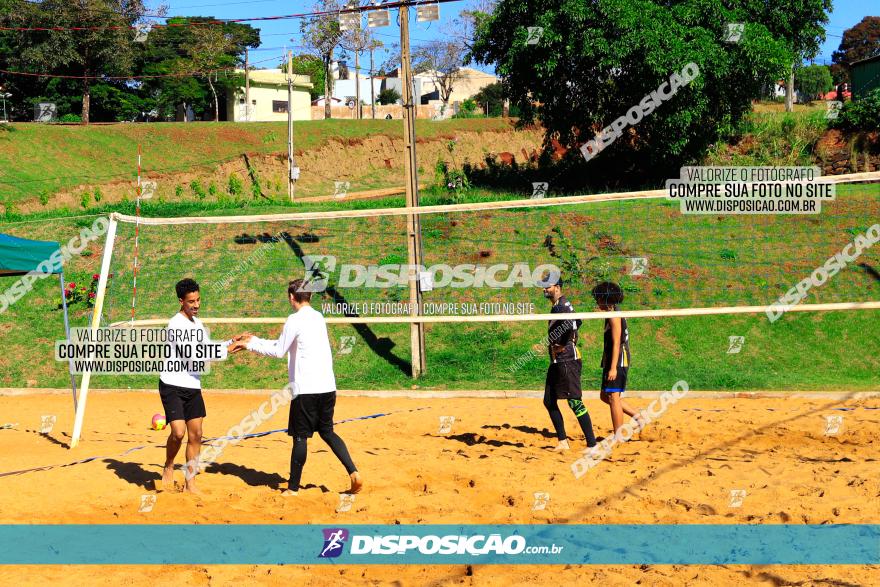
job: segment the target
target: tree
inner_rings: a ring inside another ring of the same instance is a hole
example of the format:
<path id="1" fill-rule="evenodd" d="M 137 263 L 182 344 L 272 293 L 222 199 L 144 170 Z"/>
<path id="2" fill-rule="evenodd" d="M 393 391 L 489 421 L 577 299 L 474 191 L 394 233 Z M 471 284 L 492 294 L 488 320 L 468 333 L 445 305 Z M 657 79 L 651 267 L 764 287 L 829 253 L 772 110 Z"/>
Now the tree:
<path id="1" fill-rule="evenodd" d="M 387 88 L 380 91 L 377 99 L 379 104 L 383 105 L 396 104 L 402 97 L 400 93 L 396 89 L 392 88 Z"/>
<path id="2" fill-rule="evenodd" d="M 462 101 L 458 112 L 451 117 L 453 118 L 471 118 L 481 116 L 483 115 L 480 104 L 479 106 L 473 98 L 468 98 Z"/>
<path id="3" fill-rule="evenodd" d="M 484 87 L 471 98 L 483 109 L 488 104 L 488 116 L 493 117 L 497 117 L 502 116 L 503 110 L 503 104 L 505 97 L 503 87 L 500 82 L 495 82 Z"/>
<path id="4" fill-rule="evenodd" d="M 161 76 L 147 78 L 143 85 L 144 91 L 154 98 L 163 118 L 173 117 L 178 105 L 191 106 L 195 112 L 208 113 L 216 120 L 219 114 L 218 88 L 233 92 L 243 85 L 243 76 L 231 71 L 243 64 L 242 55 L 246 47 L 259 47 L 259 31 L 246 24 L 233 23 L 218 24 L 215 17 L 176 17 L 168 19 L 169 26 L 156 29 L 151 32 L 145 44 L 141 58 L 141 71 L 148 76 Z M 223 69 L 223 73 L 199 76 L 189 75 L 196 72 L 215 71 Z"/>
<path id="5" fill-rule="evenodd" d="M 858 24 L 844 31 L 841 42 L 837 50 L 833 52 L 831 72 L 835 83 L 839 84 L 850 81 L 848 65 L 856 61 L 869 58 L 880 54 L 880 16 L 866 16 Z"/>
<path id="6" fill-rule="evenodd" d="M 372 38 L 366 47 L 366 49 L 370 54 L 370 80 L 371 106 L 372 118 L 375 119 L 376 115 L 376 107 L 375 109 L 376 102 L 374 80 L 375 68 L 374 57 L 374 51 L 384 47 L 384 43 L 376 38 Z"/>
<path id="7" fill-rule="evenodd" d="M 444 27 L 444 34 L 454 38 L 466 48 L 467 52 L 464 63 L 467 64 L 470 60 L 470 52 L 474 45 L 478 28 L 481 21 L 489 16 L 494 10 L 497 3 L 496 0 L 475 0 L 472 9 L 466 9 L 461 11 L 458 16 L 453 20 L 451 25 Z"/>
<path id="8" fill-rule="evenodd" d="M 462 76 L 461 68 L 469 52 L 468 46 L 461 35 L 445 34 L 446 39 L 429 41 L 416 47 L 411 54 L 412 69 L 414 73 L 426 74 L 430 77 L 438 91 L 440 99 L 447 104 L 456 83 Z M 392 71 L 398 67 L 401 62 L 401 50 L 399 44 L 393 44 L 388 57 L 381 67 L 381 71 Z"/>
<path id="9" fill-rule="evenodd" d="M 146 10 L 143 0 L 44 0 L 25 9 L 31 26 L 44 29 L 57 27 L 56 30 L 29 31 L 21 35 L 18 46 L 21 62 L 34 71 L 81 77 L 82 115 L 83 123 L 89 124 L 91 87 L 95 80 L 105 76 L 125 76 L 131 72 L 137 51 L 132 26 L 143 19 Z M 74 26 L 81 30 L 70 30 Z"/>
<path id="10" fill-rule="evenodd" d="M 566 147 L 582 147 L 621 117 L 633 113 L 634 124 L 623 120 L 625 127 L 605 135 L 599 164 L 587 163 L 591 180 L 618 183 L 635 176 L 639 182 L 676 176 L 683 162 L 696 160 L 714 142 L 726 136 L 751 109 L 751 100 L 768 84 L 784 74 L 793 57 L 788 45 L 761 23 L 762 19 L 746 10 L 746 2 L 730 2 L 731 7 L 694 0 L 672 3 L 659 0 L 604 0 L 600 3 L 584 0 L 500 0 L 493 14 L 480 20 L 472 55 L 479 63 L 494 64 L 513 103 L 520 108 L 520 125 L 539 121 L 545 128 L 545 147 L 549 150 L 552 140 Z M 728 23 L 746 23 L 740 43 L 724 43 Z M 689 63 L 697 65 L 698 75 L 688 83 L 682 83 L 682 75 Z M 529 37 L 528 27 L 544 28 L 538 39 Z M 665 99 L 646 98 L 656 92 L 664 93 Z M 681 85 L 671 93 L 671 80 Z"/>
<path id="11" fill-rule="evenodd" d="M 45 85 L 45 78 L 40 78 L 28 76 L 21 76 L 0 72 L 0 93 L 7 93 L 11 96 L 5 99 L 6 112 L 9 120 L 24 120 L 26 111 L 26 101 L 28 97 L 38 92 L 37 88 Z M 0 52 L 4 65 L 3 69 L 14 71 L 22 71 L 28 68 L 21 62 L 20 55 L 18 34 L 14 31 L 0 30 Z M 30 5 L 14 6 L 17 10 L 13 10 L 13 3 L 18 4 L 17 0 L 0 0 L 0 14 L 4 15 L 3 24 L 11 27 L 28 25 L 28 19 L 24 16 L 32 9 Z"/>
<path id="12" fill-rule="evenodd" d="M 461 67 L 468 50 L 462 41 L 450 38 L 446 40 L 435 40 L 420 46 L 412 54 L 413 69 L 414 73 L 428 73 L 438 90 L 440 98 L 447 105 L 456 82 L 462 77 Z"/>
<path id="13" fill-rule="evenodd" d="M 806 67 L 799 68 L 795 78 L 797 91 L 811 101 L 832 89 L 833 85 L 832 78 L 828 67 L 821 65 L 814 65 Z"/>
<path id="14" fill-rule="evenodd" d="M 90 116 L 93 121 L 121 122 L 134 120 L 143 112 L 148 112 L 154 109 L 156 105 L 155 100 L 148 96 L 144 97 L 139 89 L 123 82 L 117 83 L 98 82 L 92 85 L 91 92 L 91 105 Z"/>
<path id="15" fill-rule="evenodd" d="M 207 72 L 205 78 L 213 95 L 214 103 L 214 122 L 219 121 L 219 101 L 216 88 L 212 79 L 212 72 L 222 68 L 234 68 L 238 60 L 230 52 L 236 47 L 231 37 L 226 33 L 220 25 L 194 27 L 191 32 L 192 42 L 186 48 L 190 62 L 193 66 L 194 71 Z M 213 76 L 217 81 L 218 77 L 214 72 Z M 223 77 L 228 80 L 228 75 Z"/>
<path id="16" fill-rule="evenodd" d="M 187 25 L 193 22 L 201 22 L 200 18 L 175 17 L 167 20 L 169 26 L 156 29 L 149 34 L 142 53 L 140 71 L 148 76 L 143 83 L 143 91 L 154 97 L 161 119 L 173 119 L 179 105 L 183 105 L 184 112 L 189 106 L 196 112 L 207 112 L 210 103 L 209 90 L 202 80 L 186 74 L 194 71 L 195 67 L 188 58 L 186 47 L 192 42 L 190 33 L 192 27 Z"/>
<path id="17" fill-rule="evenodd" d="M 784 41 L 791 55 L 790 65 L 787 77 L 785 108 L 790 112 L 793 108 L 794 84 L 794 73 L 796 66 L 805 60 L 814 58 L 818 53 L 820 46 L 825 39 L 824 25 L 828 22 L 828 14 L 832 8 L 832 0 L 786 0 L 784 9 L 778 9 L 760 0 L 741 0 L 733 5 L 742 3 L 748 22 L 760 22 L 773 34 Z"/>
<path id="18" fill-rule="evenodd" d="M 231 90 L 241 83 L 241 77 L 229 71 L 239 66 L 244 48 L 259 46 L 259 32 L 248 25 L 236 23 L 219 23 L 212 17 L 168 18 L 166 27 L 154 27 L 144 42 L 134 42 L 134 31 L 117 22 L 119 17 L 98 6 L 97 0 L 66 2 L 65 9 L 72 15 L 69 19 L 62 13 L 48 14 L 51 2 L 31 3 L 15 1 L 15 11 L 11 0 L 0 0 L 0 14 L 7 15 L 3 22 L 15 26 L 45 27 L 50 24 L 65 29 L 75 26 L 94 27 L 106 26 L 106 16 L 111 13 L 109 25 L 127 28 L 98 31 L 83 30 L 57 30 L 57 38 L 46 32 L 31 31 L 18 33 L 0 30 L 0 55 L 10 60 L 8 69 L 78 76 L 84 75 L 82 64 L 54 65 L 57 53 L 63 57 L 69 50 L 78 51 L 92 33 L 103 33 L 113 52 L 125 52 L 125 68 L 111 67 L 114 55 L 92 67 L 92 74 L 85 80 L 50 77 L 8 76 L 8 86 L 16 101 L 15 117 L 21 119 L 32 111 L 29 107 L 38 102 L 55 102 L 59 115 L 83 113 L 82 120 L 130 120 L 141 112 L 158 109 L 162 118 L 171 117 L 179 104 L 190 105 L 198 112 L 216 119 L 219 108 L 219 95 L 223 89 Z M 215 41 L 226 45 L 221 55 L 204 44 L 211 39 L 209 35 L 220 36 Z M 144 80 L 108 79 L 111 73 L 115 76 L 147 76 Z M 191 73 L 204 70 L 222 71 L 211 76 L 193 77 Z M 126 0 L 100 0 L 104 4 L 134 5 Z M 105 18 L 94 25 L 94 11 Z M 52 43 L 56 41 L 60 42 L 61 52 Z M 120 40 L 113 35 L 125 33 Z"/>
<path id="19" fill-rule="evenodd" d="M 310 96 L 313 101 L 321 95 L 321 89 L 324 88 L 326 72 L 322 60 L 314 55 L 302 54 L 293 57 L 292 62 L 293 67 L 292 72 L 298 75 L 308 75 L 313 86 L 310 92 Z M 288 65 L 286 59 L 280 66 L 282 72 L 286 73 Z"/>
<path id="20" fill-rule="evenodd" d="M 322 60 L 325 73 L 324 82 L 325 118 L 331 118 L 332 78 L 331 67 L 335 50 L 340 44 L 343 34 L 340 28 L 338 16 L 339 5 L 337 0 L 323 0 L 315 6 L 315 11 L 330 13 L 320 15 L 301 21 L 301 30 L 304 44 L 309 48 L 311 52 Z"/>
<path id="21" fill-rule="evenodd" d="M 361 79 L 359 58 L 362 52 L 369 49 L 373 42 L 373 36 L 371 30 L 358 27 L 344 32 L 339 45 L 344 49 L 353 53 L 355 58 L 355 81 L 356 101 L 357 105 L 356 110 L 356 116 L 359 120 L 361 117 L 360 77 Z"/>

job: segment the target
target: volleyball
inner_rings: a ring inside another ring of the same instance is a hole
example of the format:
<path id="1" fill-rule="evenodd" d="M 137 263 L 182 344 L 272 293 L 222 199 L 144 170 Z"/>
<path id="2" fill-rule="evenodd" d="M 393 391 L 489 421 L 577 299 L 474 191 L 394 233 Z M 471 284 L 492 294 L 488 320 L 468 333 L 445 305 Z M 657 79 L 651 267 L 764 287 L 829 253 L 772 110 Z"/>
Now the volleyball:
<path id="1" fill-rule="evenodd" d="M 151 423 L 153 430 L 163 430 L 166 425 L 166 419 L 164 415 L 156 413 L 152 418 Z"/>

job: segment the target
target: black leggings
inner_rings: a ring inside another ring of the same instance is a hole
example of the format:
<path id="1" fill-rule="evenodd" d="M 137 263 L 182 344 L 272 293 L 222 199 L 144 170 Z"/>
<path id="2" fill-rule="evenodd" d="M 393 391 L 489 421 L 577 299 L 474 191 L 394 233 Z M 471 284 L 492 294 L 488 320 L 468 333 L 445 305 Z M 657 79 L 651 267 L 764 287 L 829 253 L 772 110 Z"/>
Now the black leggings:
<path id="1" fill-rule="evenodd" d="M 289 489 L 296 491 L 300 488 L 300 485 L 303 469 L 307 459 L 307 438 L 294 438 L 293 448 L 291 453 L 290 466 Z M 322 439 L 331 449 L 334 454 L 345 467 L 349 475 L 357 471 L 344 442 L 333 430 L 325 432 L 318 433 Z"/>
<path id="2" fill-rule="evenodd" d="M 581 399 L 567 399 L 568 403 L 577 418 L 579 424 L 586 439 L 588 447 L 592 447 L 596 445 L 596 441 L 589 414 Z M 543 402 L 549 414 L 557 435 L 558 440 L 567 440 L 562 413 L 559 409 L 555 393 L 550 391 L 545 391 Z"/>

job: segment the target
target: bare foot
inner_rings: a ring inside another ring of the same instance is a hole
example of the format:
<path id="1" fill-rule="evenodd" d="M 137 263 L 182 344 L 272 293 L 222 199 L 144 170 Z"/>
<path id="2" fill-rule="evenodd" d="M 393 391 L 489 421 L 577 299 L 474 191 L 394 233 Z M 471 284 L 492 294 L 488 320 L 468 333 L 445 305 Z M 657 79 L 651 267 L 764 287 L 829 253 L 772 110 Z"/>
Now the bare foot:
<path id="1" fill-rule="evenodd" d="M 567 439 L 559 442 L 559 443 L 553 450 L 554 452 L 558 452 L 565 451 L 570 449 L 570 445 Z"/>
<path id="2" fill-rule="evenodd" d="M 203 492 L 195 486 L 194 482 L 187 482 L 185 488 L 185 492 L 198 496 L 204 496 Z"/>
<path id="3" fill-rule="evenodd" d="M 634 432 L 639 433 L 647 426 L 647 422 L 642 419 L 638 414 L 632 418 L 635 423 Z"/>
<path id="4" fill-rule="evenodd" d="M 348 493 L 351 494 L 356 494 L 360 492 L 363 486 L 363 482 L 361 476 L 359 472 L 355 471 L 350 475 L 351 483 L 351 487 Z"/>
<path id="5" fill-rule="evenodd" d="M 163 470 L 162 478 L 156 485 L 156 491 L 171 491 L 175 490 L 174 475 L 174 470 L 173 465 L 171 468 L 165 467 Z"/>

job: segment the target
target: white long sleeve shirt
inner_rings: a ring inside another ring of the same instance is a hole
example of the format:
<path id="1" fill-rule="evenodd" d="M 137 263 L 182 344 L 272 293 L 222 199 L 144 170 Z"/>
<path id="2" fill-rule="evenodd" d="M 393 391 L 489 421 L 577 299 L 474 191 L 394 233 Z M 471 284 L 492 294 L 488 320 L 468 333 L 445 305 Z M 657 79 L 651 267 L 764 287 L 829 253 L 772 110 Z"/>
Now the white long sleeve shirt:
<path id="1" fill-rule="evenodd" d="M 287 355 L 289 376 L 295 394 L 316 394 L 337 391 L 332 361 L 332 353 L 326 323 L 322 314 L 307 304 L 288 317 L 278 340 L 269 340 L 253 337 L 247 345 L 247 349 L 266 356 L 281 358 Z"/>

